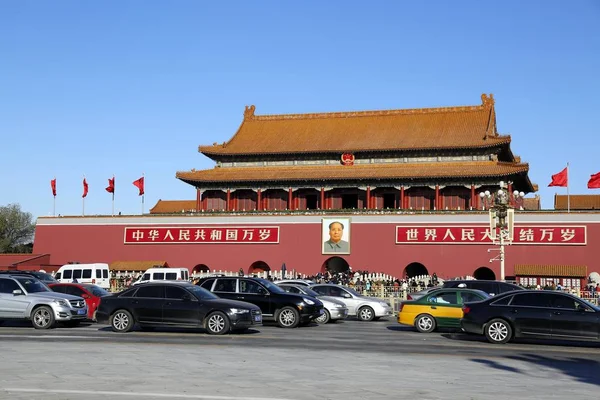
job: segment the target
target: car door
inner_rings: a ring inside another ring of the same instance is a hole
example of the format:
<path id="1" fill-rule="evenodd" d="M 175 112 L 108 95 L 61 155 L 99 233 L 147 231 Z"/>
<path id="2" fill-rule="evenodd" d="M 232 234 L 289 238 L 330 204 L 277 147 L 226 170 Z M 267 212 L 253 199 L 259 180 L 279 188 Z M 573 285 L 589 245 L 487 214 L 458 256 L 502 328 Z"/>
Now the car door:
<path id="1" fill-rule="evenodd" d="M 441 291 L 436 291 L 426 297 L 426 308 L 428 308 L 427 312 L 433 316 L 436 320 L 437 325 L 441 327 L 456 327 L 460 326 L 460 319 L 463 315 L 462 310 L 462 305 L 459 303 L 458 290 L 439 290 Z"/>
<path id="2" fill-rule="evenodd" d="M 165 285 L 165 301 L 163 305 L 162 317 L 163 323 L 168 325 L 195 326 L 199 326 L 205 315 L 200 315 L 200 310 L 199 303 L 196 297 L 191 295 L 188 291 L 180 287 L 169 285 Z"/>
<path id="3" fill-rule="evenodd" d="M 552 337 L 559 339 L 564 338 L 595 339 L 599 339 L 599 325 L 600 327 L 599 313 L 583 303 L 572 297 L 562 294 L 557 293 L 552 295 L 552 321 L 551 325 L 552 329 Z"/>
<path id="4" fill-rule="evenodd" d="M 552 295 L 548 293 L 540 292 L 527 292 L 529 293 L 515 294 L 510 304 L 507 308 L 510 316 L 515 324 L 516 330 L 525 336 L 530 336 L 534 335 L 544 337 L 550 337 L 552 330 L 551 316 L 553 311 L 551 307 Z"/>
<path id="5" fill-rule="evenodd" d="M 162 315 L 163 303 L 165 302 L 164 291 L 164 287 L 160 285 L 145 284 L 138 289 L 131 301 L 131 307 L 135 320 L 141 323 L 152 324 L 162 324 Z"/>
<path id="6" fill-rule="evenodd" d="M 25 314 L 25 312 L 30 302 L 26 297 L 21 287 L 12 279 L 0 278 L 0 317 L 5 318 L 22 318 Z M 13 290 L 19 290 L 23 293 L 19 295 L 13 294 Z"/>
<path id="7" fill-rule="evenodd" d="M 215 283 L 213 287 L 212 292 L 221 298 L 236 300 L 237 298 L 237 286 L 238 278 L 218 278 Z"/>
<path id="8" fill-rule="evenodd" d="M 247 279 L 239 278 L 239 291 L 236 300 L 245 301 L 257 305 L 261 310 L 263 316 L 272 316 L 274 312 L 273 306 L 271 300 L 271 296 L 267 289 L 255 281 Z"/>

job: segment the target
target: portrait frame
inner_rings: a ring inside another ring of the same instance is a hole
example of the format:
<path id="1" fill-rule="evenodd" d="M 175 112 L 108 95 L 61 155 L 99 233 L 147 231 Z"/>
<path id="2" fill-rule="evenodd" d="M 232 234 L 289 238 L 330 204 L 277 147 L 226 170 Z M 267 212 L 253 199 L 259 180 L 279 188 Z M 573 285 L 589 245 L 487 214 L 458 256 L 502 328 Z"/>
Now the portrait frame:
<path id="1" fill-rule="evenodd" d="M 329 255 L 350 254 L 351 246 L 351 218 L 347 217 L 326 217 L 322 218 L 321 227 L 322 232 L 321 243 L 322 255 Z M 341 246 L 341 249 L 331 245 L 330 238 L 330 230 L 329 225 L 335 222 L 337 222 L 343 225 L 341 240 L 338 246 Z"/>

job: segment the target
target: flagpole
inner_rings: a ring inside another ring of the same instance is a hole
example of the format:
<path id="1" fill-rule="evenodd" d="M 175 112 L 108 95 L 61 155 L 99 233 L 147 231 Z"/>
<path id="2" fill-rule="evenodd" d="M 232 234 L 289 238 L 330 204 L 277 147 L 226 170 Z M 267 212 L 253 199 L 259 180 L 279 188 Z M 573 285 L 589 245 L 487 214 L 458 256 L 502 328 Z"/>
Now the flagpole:
<path id="1" fill-rule="evenodd" d="M 143 192 L 141 202 L 142 216 L 144 213 L 144 206 L 145 188 L 145 173 L 143 173 L 142 176 L 143 179 L 144 177 L 143 183 L 144 181 L 144 194 Z"/>
<path id="2" fill-rule="evenodd" d="M 56 208 L 56 196 L 53 196 L 53 215 L 55 218 L 56 214 L 55 210 Z"/>
<path id="3" fill-rule="evenodd" d="M 570 202 L 569 185 L 569 162 L 567 162 L 567 193 L 568 213 L 570 213 Z"/>
<path id="4" fill-rule="evenodd" d="M 85 216 L 85 196 L 82 196 L 82 216 Z M 83 175 L 83 179 L 85 183 L 85 175 Z M 85 192 L 85 187 L 84 190 Z"/>
<path id="5" fill-rule="evenodd" d="M 113 174 L 113 184 L 112 201 L 112 214 L 113 218 L 115 214 L 114 209 L 115 211 L 115 192 L 116 188 L 115 181 L 115 175 Z"/>

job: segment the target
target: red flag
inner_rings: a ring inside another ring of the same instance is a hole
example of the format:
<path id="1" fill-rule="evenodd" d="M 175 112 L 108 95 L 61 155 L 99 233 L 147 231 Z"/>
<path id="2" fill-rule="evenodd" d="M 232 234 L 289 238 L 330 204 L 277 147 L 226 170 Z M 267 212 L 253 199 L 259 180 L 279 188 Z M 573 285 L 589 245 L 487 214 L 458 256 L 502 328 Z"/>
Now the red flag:
<path id="1" fill-rule="evenodd" d="M 592 189 L 600 188 L 600 171 L 599 173 L 593 174 L 588 182 L 587 188 Z"/>
<path id="2" fill-rule="evenodd" d="M 115 190 L 115 178 L 113 177 L 112 179 L 108 179 L 109 185 L 109 186 L 105 188 L 106 191 L 114 194 Z"/>
<path id="3" fill-rule="evenodd" d="M 53 196 L 56 197 L 57 194 L 56 189 L 56 178 L 51 180 L 51 187 Z"/>
<path id="4" fill-rule="evenodd" d="M 145 195 L 144 194 L 144 177 L 142 177 L 137 180 L 134 181 L 133 184 L 135 186 L 139 189 L 139 196 Z"/>
<path id="5" fill-rule="evenodd" d="M 567 187 L 568 185 L 568 167 L 567 167 L 560 172 L 556 174 L 552 175 L 552 182 L 547 186 L 551 187 L 554 186 L 563 187 Z"/>
<path id="6" fill-rule="evenodd" d="M 83 193 L 82 197 L 85 198 L 87 196 L 88 192 L 88 184 L 85 178 L 83 180 Z"/>

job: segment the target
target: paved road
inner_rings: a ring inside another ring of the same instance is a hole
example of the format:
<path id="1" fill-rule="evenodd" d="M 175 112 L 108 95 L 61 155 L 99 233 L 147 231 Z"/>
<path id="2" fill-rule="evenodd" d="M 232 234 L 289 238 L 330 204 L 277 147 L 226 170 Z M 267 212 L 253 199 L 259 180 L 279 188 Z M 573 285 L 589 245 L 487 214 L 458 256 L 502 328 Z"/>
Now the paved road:
<path id="1" fill-rule="evenodd" d="M 577 399 L 598 398 L 600 389 L 600 344 L 542 343 L 523 342 L 499 346 L 492 345 L 477 337 L 450 332 L 423 335 L 397 325 L 393 320 L 365 323 L 350 320 L 340 323 L 285 330 L 272 325 L 244 334 L 217 337 L 190 330 L 168 330 L 114 334 L 105 324 L 37 331 L 26 324 L 6 324 L 0 328 L 0 399 L 203 399 L 226 400 L 257 399 L 265 400 L 358 399 L 388 399 L 394 397 L 416 399 L 506 399 L 510 398 Z"/>

